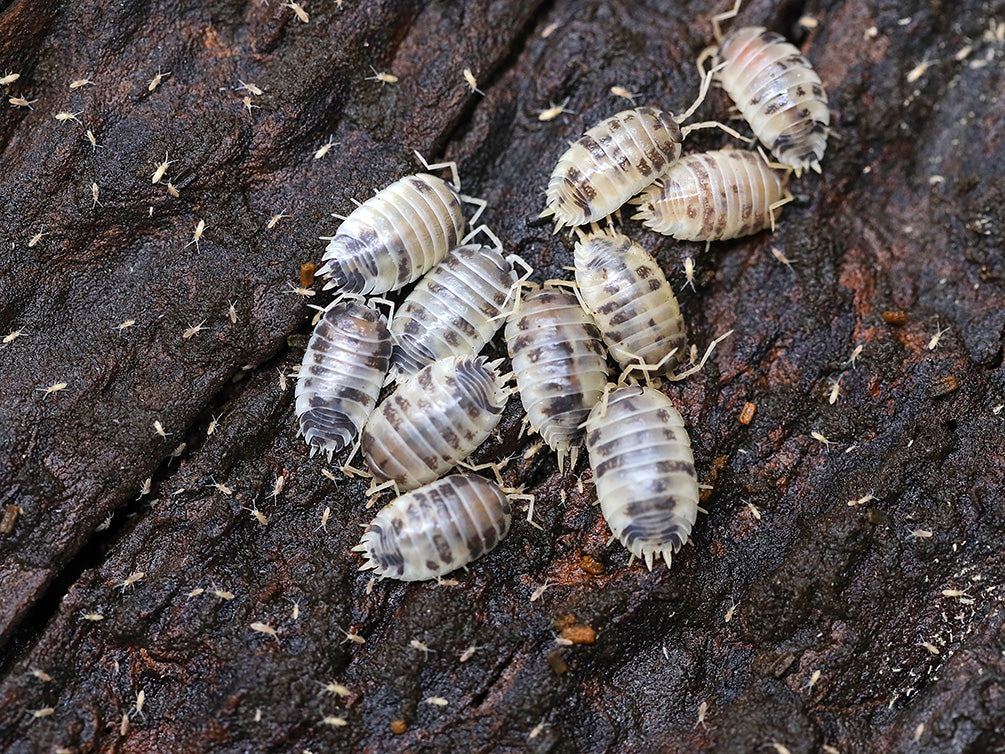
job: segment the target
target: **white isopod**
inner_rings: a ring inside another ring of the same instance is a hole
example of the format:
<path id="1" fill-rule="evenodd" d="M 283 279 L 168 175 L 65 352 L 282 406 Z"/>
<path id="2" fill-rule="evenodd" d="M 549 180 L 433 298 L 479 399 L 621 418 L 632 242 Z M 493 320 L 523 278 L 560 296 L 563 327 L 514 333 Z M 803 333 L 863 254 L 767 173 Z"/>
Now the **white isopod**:
<path id="1" fill-rule="evenodd" d="M 583 235 L 574 250 L 575 273 L 580 295 L 587 309 L 591 312 L 614 359 L 624 368 L 634 364 L 647 372 L 665 372 L 686 356 L 686 330 L 677 300 L 663 272 L 655 260 L 643 248 L 620 233 L 609 231 Z"/>
<path id="2" fill-rule="evenodd" d="M 339 302 L 327 308 L 314 330 L 303 358 L 296 387 L 296 410 L 301 430 L 312 453 L 320 449 L 330 457 L 345 448 L 357 434 L 373 410 L 390 363 L 392 344 L 385 317 L 373 308 L 357 302 Z"/>
<path id="3" fill-rule="evenodd" d="M 749 151 L 725 149 L 683 156 L 658 183 L 645 190 L 634 202 L 639 205 L 639 211 L 632 217 L 654 231 L 682 240 L 711 242 L 745 236 L 773 226 L 780 208 L 792 198 L 786 189 L 788 173 L 772 169 L 760 155 Z"/>
<path id="4" fill-rule="evenodd" d="M 680 156 L 683 137 L 678 121 L 671 115 L 651 107 L 643 107 L 619 112 L 586 131 L 561 157 L 552 173 L 546 190 L 547 206 L 541 217 L 555 215 L 556 231 L 565 225 L 576 226 L 596 221 L 614 212 L 629 199 L 661 176 Z"/>
<path id="5" fill-rule="evenodd" d="M 745 27 L 736 30 L 721 41 L 716 52 L 714 75 L 751 127 L 757 137 L 781 163 L 793 167 L 798 173 L 807 168 L 820 172 L 819 162 L 825 153 L 830 117 L 827 95 L 819 76 L 799 50 L 780 35 L 760 27 Z"/>
<path id="6" fill-rule="evenodd" d="M 360 543 L 354 550 L 364 553 L 366 561 L 360 570 L 373 570 L 377 576 L 409 581 L 433 579 L 464 566 L 492 550 L 508 533 L 511 522 L 511 506 L 505 491 L 494 482 L 472 474 L 448 476 L 398 497 L 380 511 L 367 528 Z"/>
<path id="7" fill-rule="evenodd" d="M 512 264 L 518 257 L 503 258 L 500 249 L 474 244 L 459 247 L 451 252 L 418 283 L 399 308 L 390 328 L 395 344 L 391 363 L 401 375 L 410 376 L 435 360 L 449 356 L 474 355 L 480 352 L 502 324 L 502 315 L 514 298 L 517 275 Z"/>
<path id="8" fill-rule="evenodd" d="M 427 165 L 427 169 L 450 167 L 455 175 L 453 185 L 427 172 L 407 176 L 391 184 L 357 207 L 342 223 L 330 241 L 323 256 L 324 264 L 317 273 L 331 277 L 325 288 L 338 288 L 340 292 L 368 294 L 396 290 L 418 279 L 442 259 L 463 237 L 466 223 L 461 200 L 484 205 L 483 201 L 461 196 L 454 163 L 439 165 Z M 480 214 L 480 209 L 472 219 L 473 223 Z"/>
<path id="9" fill-rule="evenodd" d="M 362 432 L 361 447 L 368 466 L 377 481 L 394 483 L 399 489 L 410 490 L 437 479 L 468 456 L 488 437 L 499 421 L 509 393 L 493 364 L 489 364 L 484 357 L 464 356 L 440 359 L 425 367 L 384 400 L 371 415 Z"/>
<path id="10" fill-rule="evenodd" d="M 603 515 L 613 533 L 634 556 L 643 559 L 651 570 L 654 558 L 662 557 L 670 567 L 672 557 L 686 542 L 698 514 L 698 486 L 690 443 L 682 418 L 669 399 L 657 390 L 647 387 L 623 387 L 611 391 L 606 402 L 599 403 L 592 411 L 587 422 L 587 448 Z"/>
<path id="11" fill-rule="evenodd" d="M 567 454 L 573 460 L 584 435 L 582 425 L 592 408 L 600 399 L 607 381 L 608 367 L 600 332 L 590 315 L 583 311 L 576 298 L 567 292 L 546 287 L 528 294 L 507 320 L 505 336 L 522 402 L 531 426 L 558 455 L 560 468 Z"/>

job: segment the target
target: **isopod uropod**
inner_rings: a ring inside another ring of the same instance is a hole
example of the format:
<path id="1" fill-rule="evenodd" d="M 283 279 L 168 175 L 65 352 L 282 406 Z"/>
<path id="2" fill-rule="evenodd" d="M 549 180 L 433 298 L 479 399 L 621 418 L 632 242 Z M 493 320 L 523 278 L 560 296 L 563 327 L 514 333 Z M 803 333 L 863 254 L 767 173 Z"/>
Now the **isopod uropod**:
<path id="1" fill-rule="evenodd" d="M 346 447 L 357 434 L 374 408 L 382 384 L 389 367 L 392 346 L 390 333 L 383 315 L 371 307 L 356 302 L 338 302 L 327 309 L 315 328 L 303 358 L 296 389 L 296 413 L 299 419 L 300 429 L 313 454 L 318 448 L 330 456 Z"/>
<path id="2" fill-rule="evenodd" d="M 684 155 L 659 182 L 647 189 L 634 201 L 640 209 L 633 217 L 652 230 L 681 240 L 698 241 L 716 241 L 749 235 L 774 225 L 774 221 L 782 205 L 791 199 L 785 188 L 788 173 L 772 169 L 757 153 L 731 149 Z"/>
<path id="3" fill-rule="evenodd" d="M 680 126 L 673 116 L 651 107 L 640 107 L 619 112 L 589 129 L 563 154 L 551 175 L 546 191 L 547 205 L 541 217 L 555 215 L 556 231 L 565 225 L 576 226 L 596 221 L 614 212 L 630 198 L 661 176 L 680 155 L 683 137 Z"/>
<path id="4" fill-rule="evenodd" d="M 573 463 L 584 432 L 582 425 L 591 410 L 601 397 L 607 381 L 608 367 L 600 332 L 590 316 L 582 309 L 574 296 L 564 291 L 547 288 L 532 292 L 524 298 L 507 320 L 505 337 L 522 402 L 531 426 L 558 455 L 560 468 L 570 450 Z"/>
<path id="5" fill-rule="evenodd" d="M 499 249 L 473 244 L 454 249 L 419 282 L 400 307 L 390 326 L 395 344 L 391 363 L 401 375 L 410 376 L 431 362 L 449 356 L 476 355 L 502 325 L 501 315 L 514 296 L 517 275 L 511 263 L 516 257 L 504 258 Z"/>
<path id="6" fill-rule="evenodd" d="M 393 482 L 399 489 L 411 490 L 438 478 L 473 452 L 489 435 L 500 419 L 509 393 L 493 364 L 487 363 L 484 357 L 465 356 L 440 359 L 425 367 L 384 400 L 371 415 L 362 432 L 361 447 L 369 468 L 378 482 Z"/>
<path id="7" fill-rule="evenodd" d="M 799 50 L 780 35 L 760 27 L 743 27 L 732 32 L 719 44 L 715 60 L 715 75 L 722 87 L 733 101 L 757 137 L 781 163 L 795 168 L 797 173 L 807 168 L 820 172 L 819 162 L 824 155 L 830 119 L 827 95 L 819 76 Z"/>
<path id="8" fill-rule="evenodd" d="M 682 418 L 669 399 L 657 390 L 647 387 L 623 387 L 611 391 L 606 402 L 601 402 L 593 409 L 587 422 L 587 448 L 602 512 L 612 532 L 633 555 L 644 560 L 651 570 L 654 559 L 662 556 L 667 565 L 687 540 L 698 513 L 698 487 L 690 443 Z"/>
<path id="9" fill-rule="evenodd" d="M 675 296 L 663 272 L 655 260 L 640 246 L 622 234 L 611 231 L 583 235 L 575 248 L 575 274 L 581 298 L 593 316 L 612 356 L 624 369 L 635 363 L 645 371 L 665 372 L 686 356 L 686 337 L 684 321 Z"/>
<path id="10" fill-rule="evenodd" d="M 426 172 L 407 176 L 391 184 L 357 207 L 342 223 L 330 241 L 322 258 L 325 263 L 317 272 L 331 277 L 325 289 L 334 288 L 347 293 L 381 293 L 398 289 L 422 276 L 458 244 L 464 233 L 466 223 L 461 201 L 481 205 L 471 220 L 476 221 L 485 205 L 484 201 L 460 195 L 455 163 L 429 165 L 419 156 L 427 170 L 450 167 L 453 175 L 453 184 Z"/>
<path id="11" fill-rule="evenodd" d="M 466 565 L 493 549 L 508 533 L 511 522 L 511 506 L 506 493 L 494 482 L 473 474 L 458 474 L 438 480 L 398 497 L 381 510 L 367 528 L 360 543 L 353 549 L 363 553 L 366 561 L 360 570 L 373 570 L 375 575 L 407 581 L 432 579 Z"/>

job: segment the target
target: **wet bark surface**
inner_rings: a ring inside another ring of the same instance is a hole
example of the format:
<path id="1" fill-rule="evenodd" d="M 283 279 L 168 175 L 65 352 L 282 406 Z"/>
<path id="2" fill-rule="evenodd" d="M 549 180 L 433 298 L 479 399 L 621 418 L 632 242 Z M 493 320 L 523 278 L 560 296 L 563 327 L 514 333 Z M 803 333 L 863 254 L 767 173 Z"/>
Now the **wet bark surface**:
<path id="1" fill-rule="evenodd" d="M 536 223 L 547 177 L 569 139 L 630 103 L 609 93 L 620 85 L 645 103 L 681 113 L 697 94 L 696 56 L 711 40 L 709 3 L 528 2 L 304 4 L 307 24 L 288 5 L 43 2 L 0 4 L 0 68 L 21 74 L 3 93 L 33 105 L 0 109 L 0 331 L 0 594 L 0 748 L 10 751 L 762 751 L 970 752 L 1005 750 L 1005 628 L 1002 624 L 1005 270 L 1002 99 L 1003 3 L 750 3 L 734 23 L 767 25 L 802 46 L 829 90 L 834 129 L 820 174 L 802 177 L 776 231 L 703 249 L 624 225 L 666 268 L 698 348 L 732 328 L 703 372 L 664 388 L 686 418 L 708 509 L 672 567 L 648 572 L 608 537 L 584 463 L 561 475 L 551 454 L 530 454 L 516 397 L 478 461 L 510 458 L 503 478 L 536 495 L 537 530 L 519 518 L 502 546 L 447 585 L 379 582 L 370 590 L 352 548 L 375 509 L 365 509 L 366 481 L 327 476 L 296 435 L 291 370 L 299 363 L 317 296 L 298 296 L 300 264 L 317 261 L 351 202 L 418 168 L 410 150 L 459 162 L 465 191 L 488 199 L 487 220 L 508 248 L 537 267 L 536 280 L 569 276 L 572 240 Z M 726 95 L 714 90 L 695 118 L 727 118 Z M 596 641 L 565 646 L 554 641 L 564 628 L 590 626 Z M 708 130 L 690 136 L 686 149 L 718 148 L 727 137 Z M 684 257 L 694 257 L 696 291 L 684 287 Z M 542 122 L 538 111 L 561 103 L 569 111 Z M 738 422 L 745 402 L 757 404 L 751 423 Z M 470 90 L 463 69 L 470 68 L 485 96 Z M 881 317 L 893 309 L 907 314 L 902 326 Z"/>

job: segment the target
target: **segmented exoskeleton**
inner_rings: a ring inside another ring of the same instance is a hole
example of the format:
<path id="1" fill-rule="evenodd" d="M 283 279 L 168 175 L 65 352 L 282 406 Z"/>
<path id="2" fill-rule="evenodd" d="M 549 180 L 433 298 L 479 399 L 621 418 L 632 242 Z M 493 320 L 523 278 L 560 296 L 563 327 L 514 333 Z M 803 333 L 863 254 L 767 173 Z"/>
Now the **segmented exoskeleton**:
<path id="1" fill-rule="evenodd" d="M 640 206 L 633 219 L 640 219 L 645 226 L 657 232 L 682 240 L 711 242 L 745 236 L 773 226 L 781 207 L 792 197 L 785 189 L 789 173 L 773 169 L 755 152 L 731 149 L 684 155 L 660 181 L 647 189 L 632 202 Z"/>
<path id="2" fill-rule="evenodd" d="M 433 361 L 448 356 L 477 355 L 502 324 L 504 311 L 514 302 L 517 274 L 511 262 L 517 257 L 503 257 L 500 249 L 474 244 L 454 249 L 418 283 L 399 308 L 389 327 L 395 342 L 392 362 L 400 375 L 409 376 Z"/>
<path id="3" fill-rule="evenodd" d="M 613 533 L 634 556 L 643 559 L 651 570 L 654 558 L 662 557 L 670 567 L 672 557 L 686 542 L 698 514 L 698 487 L 690 441 L 681 417 L 668 397 L 650 387 L 622 387 L 614 390 L 593 409 L 587 422 L 586 443 L 602 513 Z"/>
<path id="4" fill-rule="evenodd" d="M 364 553 L 366 561 L 360 570 L 373 570 L 374 575 L 408 581 L 432 579 L 466 565 L 492 550 L 508 533 L 511 521 L 511 506 L 506 492 L 494 482 L 472 474 L 458 474 L 440 479 L 398 497 L 381 510 L 367 528 L 359 545 L 352 549 Z"/>
<path id="5" fill-rule="evenodd" d="M 377 482 L 392 482 L 398 489 L 410 490 L 437 479 L 473 452 L 488 436 L 499 421 L 509 393 L 493 364 L 489 364 L 483 356 L 445 357 L 434 362 L 403 383 L 375 409 L 362 432 L 361 447 L 368 466 Z"/>
<path id="6" fill-rule="evenodd" d="M 558 455 L 560 467 L 570 452 L 574 463 L 576 450 L 582 442 L 583 430 L 582 425 L 590 411 L 600 398 L 607 380 L 608 368 L 600 332 L 590 316 L 580 306 L 574 295 L 560 290 L 544 288 L 526 295 L 506 323 L 505 337 L 522 402 L 531 426 Z"/>
<path id="7" fill-rule="evenodd" d="M 686 331 L 677 300 L 662 270 L 650 254 L 623 234 L 612 231 L 597 232 L 581 236 L 574 253 L 576 281 L 581 299 L 592 315 L 612 356 L 624 368 L 635 365 L 650 373 L 668 372 L 676 363 L 686 359 Z"/>
<path id="8" fill-rule="evenodd" d="M 363 303 L 344 301 L 328 306 L 313 332 L 304 355 L 295 390 L 296 399 L 295 410 L 303 434 L 312 454 L 319 449 L 330 457 L 345 448 L 355 437 L 372 411 L 389 367 L 392 343 L 384 315 Z"/>

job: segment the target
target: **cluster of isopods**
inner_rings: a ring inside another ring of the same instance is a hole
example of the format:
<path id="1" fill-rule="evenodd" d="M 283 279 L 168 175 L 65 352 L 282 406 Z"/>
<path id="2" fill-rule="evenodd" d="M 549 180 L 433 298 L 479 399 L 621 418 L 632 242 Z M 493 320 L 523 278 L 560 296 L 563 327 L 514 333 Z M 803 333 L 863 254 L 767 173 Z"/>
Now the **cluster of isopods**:
<path id="1" fill-rule="evenodd" d="M 780 207 L 791 198 L 785 187 L 790 173 L 820 168 L 830 116 L 822 83 L 806 59 L 781 36 L 760 27 L 739 28 L 723 40 L 717 24 L 735 11 L 714 18 L 717 46 L 703 52 L 699 62 L 715 55 L 695 104 L 679 118 L 649 106 L 620 112 L 591 128 L 561 156 L 547 186 L 545 217 L 555 217 L 556 229 L 593 224 L 590 233 L 580 231 L 574 254 L 575 281 L 525 282 L 532 271 L 518 256 L 503 257 L 502 245 L 484 225 L 466 236 L 462 202 L 479 203 L 473 226 L 485 203 L 461 194 L 454 164 L 425 165 L 427 170 L 451 167 L 452 184 L 427 172 L 408 176 L 386 187 L 347 216 L 328 245 L 321 270 L 340 297 L 322 313 L 305 355 L 297 388 L 296 413 L 308 445 L 331 456 L 355 441 L 374 480 L 371 493 L 390 486 L 400 494 L 373 519 L 357 548 L 376 575 L 404 580 L 434 579 L 490 551 L 509 531 L 514 491 L 473 473 L 441 477 L 466 459 L 494 431 L 511 391 L 495 363 L 478 354 L 506 319 L 505 341 L 528 424 L 557 455 L 560 469 L 585 442 L 604 519 L 627 549 L 651 568 L 655 558 L 669 563 L 687 540 L 698 513 L 698 484 L 689 439 L 679 411 L 650 381 L 656 374 L 679 380 L 701 366 L 677 372 L 686 349 L 685 325 L 674 293 L 655 259 L 627 236 L 596 224 L 632 200 L 645 227 L 680 240 L 707 242 L 735 238 L 773 227 Z M 750 150 L 726 149 L 682 156 L 682 142 L 691 129 L 723 125 L 712 121 L 681 127 L 701 102 L 712 80 L 718 81 L 778 163 Z M 419 279 L 394 316 L 386 316 L 360 297 L 397 290 Z M 624 371 L 618 387 L 609 383 L 608 352 Z M 466 243 L 483 229 L 495 246 Z M 377 406 L 381 387 L 394 379 L 397 388 Z M 647 386 L 625 384 L 635 370 L 643 375 Z"/>

